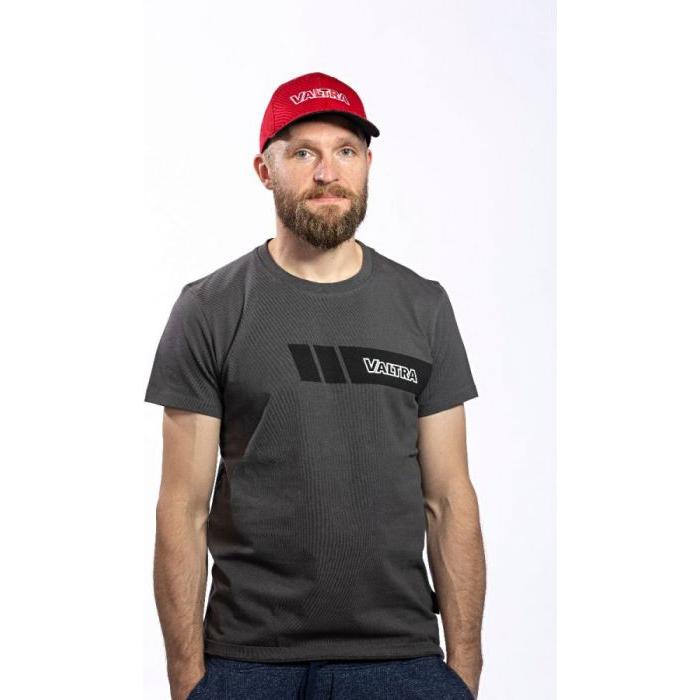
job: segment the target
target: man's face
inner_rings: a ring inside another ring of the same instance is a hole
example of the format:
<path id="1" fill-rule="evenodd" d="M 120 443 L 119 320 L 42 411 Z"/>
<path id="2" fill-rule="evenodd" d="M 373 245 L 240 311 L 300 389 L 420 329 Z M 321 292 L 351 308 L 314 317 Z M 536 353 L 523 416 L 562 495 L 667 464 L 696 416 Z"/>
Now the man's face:
<path id="1" fill-rule="evenodd" d="M 371 154 L 363 137 L 359 136 L 342 116 L 326 115 L 320 118 L 293 124 L 284 138 L 273 141 L 269 146 L 270 176 L 277 216 L 291 232 L 317 248 L 330 249 L 352 237 L 366 215 L 368 192 L 367 185 Z"/>

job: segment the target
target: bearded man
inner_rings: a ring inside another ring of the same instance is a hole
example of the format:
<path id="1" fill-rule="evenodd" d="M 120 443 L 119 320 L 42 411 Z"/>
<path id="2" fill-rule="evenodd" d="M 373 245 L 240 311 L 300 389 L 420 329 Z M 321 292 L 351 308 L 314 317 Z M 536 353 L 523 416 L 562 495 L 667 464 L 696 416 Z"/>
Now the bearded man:
<path id="1" fill-rule="evenodd" d="M 476 496 L 468 474 L 464 402 L 478 395 L 447 290 L 354 237 L 367 212 L 371 138 L 380 135 L 354 89 L 324 73 L 309 73 L 277 87 L 263 116 L 255 173 L 274 198 L 277 233 L 238 258 L 181 288 L 157 348 L 144 400 L 164 406 L 162 479 L 156 512 L 155 597 L 165 643 L 172 698 L 341 698 L 476 698 L 482 663 L 480 638 L 485 586 L 485 563 Z M 213 557 L 212 582 L 204 618 L 208 550 Z M 442 615 L 447 654 L 440 647 L 437 613 Z M 434 591 L 422 556 L 425 533 Z"/>

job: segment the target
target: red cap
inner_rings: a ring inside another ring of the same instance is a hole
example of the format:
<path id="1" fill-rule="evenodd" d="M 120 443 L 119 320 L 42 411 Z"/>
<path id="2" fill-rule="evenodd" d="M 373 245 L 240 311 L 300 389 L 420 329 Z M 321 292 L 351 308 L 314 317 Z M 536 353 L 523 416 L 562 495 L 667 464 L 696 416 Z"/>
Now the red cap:
<path id="1" fill-rule="evenodd" d="M 260 153 L 264 150 L 268 140 L 289 124 L 307 115 L 326 112 L 343 114 L 357 123 L 365 132 L 368 144 L 372 136 L 379 136 L 379 131 L 376 126 L 367 120 L 363 104 L 356 92 L 349 86 L 336 78 L 320 72 L 314 72 L 300 76 L 280 85 L 273 94 L 263 116 L 260 135 Z"/>

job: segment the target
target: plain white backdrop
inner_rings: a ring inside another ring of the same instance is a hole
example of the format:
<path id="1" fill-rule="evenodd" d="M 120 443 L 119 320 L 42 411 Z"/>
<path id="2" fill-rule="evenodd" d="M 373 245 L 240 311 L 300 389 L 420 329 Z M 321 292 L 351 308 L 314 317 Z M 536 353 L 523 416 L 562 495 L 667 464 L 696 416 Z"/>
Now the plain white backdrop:
<path id="1" fill-rule="evenodd" d="M 0 579 L 3 656 L 2 697 L 164 698 L 163 662 L 150 587 L 154 501 L 160 457 L 160 408 L 142 403 L 152 352 L 180 285 L 249 249 L 273 230 L 272 204 L 251 169 L 261 113 L 272 89 L 285 78 L 311 69 L 335 73 L 358 89 L 383 135 L 374 141 L 368 217 L 357 234 L 380 251 L 445 284 L 453 300 L 482 396 L 467 404 L 471 472 L 480 498 L 489 569 L 481 699 L 554 697 L 553 400 L 553 9 L 537 2 L 325 6 L 231 8 L 209 3 L 70 2 L 4 3 L 0 20 L 0 310 L 3 327 L 0 478 L 3 575 Z M 700 357 L 697 317 L 700 160 L 697 6 L 684 0 L 642 5 L 621 0 L 559 1 L 557 16 L 557 696 L 567 700 L 696 696 L 700 575 L 697 557 Z"/>
<path id="2" fill-rule="evenodd" d="M 276 85 L 316 69 L 342 79 L 361 95 L 367 114 L 382 132 L 370 145 L 374 155 L 370 172 L 368 212 L 356 235 L 378 251 L 443 284 L 450 294 L 481 396 L 466 404 L 470 469 L 480 502 L 487 563 L 487 594 L 483 632 L 484 667 L 479 698 L 554 698 L 555 675 L 554 324 L 555 320 L 554 165 L 554 18 L 552 2 L 443 3 L 432 10 L 399 2 L 320 6 L 315 2 L 262 4 L 245 10 L 224 0 L 200 3 L 149 1 L 145 17 L 145 190 L 148 221 L 143 253 L 149 258 L 150 284 L 143 297 L 144 331 L 138 338 L 144 380 L 169 311 L 182 285 L 208 273 L 275 235 L 273 200 L 252 170 L 263 112 Z M 152 541 L 160 465 L 160 407 L 144 406 L 145 539 Z M 146 696 L 167 698 L 162 639 L 154 605 L 146 606 Z M 143 564 L 143 594 L 151 593 L 149 549 Z"/>

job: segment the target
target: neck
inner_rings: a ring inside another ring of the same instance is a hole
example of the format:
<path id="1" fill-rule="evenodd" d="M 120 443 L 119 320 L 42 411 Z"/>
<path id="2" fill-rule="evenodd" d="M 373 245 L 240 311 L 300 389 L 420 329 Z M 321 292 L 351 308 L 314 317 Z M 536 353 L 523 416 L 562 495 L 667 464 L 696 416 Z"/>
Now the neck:
<path id="1" fill-rule="evenodd" d="M 278 227 L 277 235 L 268 242 L 268 251 L 277 264 L 291 274 L 310 281 L 325 283 L 338 282 L 353 276 L 360 271 L 363 261 L 363 251 L 354 236 L 331 249 L 322 249 L 312 245 L 303 239 L 286 230 L 280 231 Z"/>

